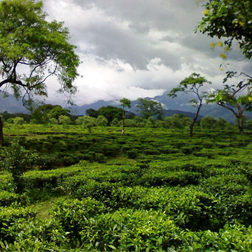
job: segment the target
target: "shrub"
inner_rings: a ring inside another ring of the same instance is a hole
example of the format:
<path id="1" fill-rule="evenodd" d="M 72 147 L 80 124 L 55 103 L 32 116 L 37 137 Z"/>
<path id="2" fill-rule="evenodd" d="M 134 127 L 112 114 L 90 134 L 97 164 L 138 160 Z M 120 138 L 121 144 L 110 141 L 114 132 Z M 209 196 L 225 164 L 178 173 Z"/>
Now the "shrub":
<path id="1" fill-rule="evenodd" d="M 91 198 L 86 198 L 81 201 L 76 199 L 72 199 L 59 203 L 54 210 L 54 216 L 59 222 L 64 231 L 68 233 L 67 236 L 70 240 L 71 243 L 75 246 L 82 244 L 82 241 L 80 233 L 85 227 L 86 223 L 87 223 L 89 218 L 102 213 L 103 212 L 107 211 L 107 210 L 103 203 Z"/>
<path id="2" fill-rule="evenodd" d="M 5 243 L 7 242 L 1 244 L 4 251 L 31 251 L 35 252 L 44 251 L 58 251 L 60 247 L 62 248 L 67 247 L 68 240 L 66 238 L 66 234 L 61 228 L 57 221 L 53 220 L 33 220 L 33 219 L 28 222 L 24 219 L 18 219 L 12 226 L 8 227 L 8 232 L 10 237 L 12 237 L 13 243 Z"/>
<path id="3" fill-rule="evenodd" d="M 112 251 L 110 250 L 127 251 L 161 251 L 172 250 L 182 242 L 179 236 L 179 230 L 171 220 L 167 217 L 165 213 L 155 211 L 151 211 L 126 209 L 121 209 L 113 213 L 108 213 L 99 215 L 94 218 L 88 219 L 80 232 L 83 245 L 85 250 Z"/>
<path id="4" fill-rule="evenodd" d="M 16 222 L 21 219 L 25 219 L 27 221 L 34 218 L 35 216 L 35 212 L 30 208 L 14 208 L 8 207 L 10 208 L 1 208 L 0 215 L 0 236 L 2 241 L 11 242 L 15 241 L 14 240 L 13 236 L 9 233 L 8 229 L 12 226 L 15 225 Z"/>
<path id="5" fill-rule="evenodd" d="M 13 141 L 15 142 L 12 142 L 11 146 L 4 150 L 4 155 L 5 157 L 3 161 L 3 165 L 7 171 L 8 170 L 11 173 L 13 181 L 14 187 L 15 192 L 20 193 L 22 192 L 22 179 L 21 177 L 25 171 L 28 167 L 28 166 L 32 164 L 36 158 L 36 154 L 32 154 L 27 152 L 23 147 L 19 145 L 18 141 Z"/>
<path id="6" fill-rule="evenodd" d="M 160 186 L 164 185 L 177 186 L 177 185 L 184 186 L 190 184 L 198 184 L 201 175 L 200 173 L 192 172 L 185 172 L 181 171 L 181 172 L 169 172 L 164 173 L 164 172 L 151 173 L 147 173 L 142 176 L 138 181 L 139 185 L 150 186 Z"/>

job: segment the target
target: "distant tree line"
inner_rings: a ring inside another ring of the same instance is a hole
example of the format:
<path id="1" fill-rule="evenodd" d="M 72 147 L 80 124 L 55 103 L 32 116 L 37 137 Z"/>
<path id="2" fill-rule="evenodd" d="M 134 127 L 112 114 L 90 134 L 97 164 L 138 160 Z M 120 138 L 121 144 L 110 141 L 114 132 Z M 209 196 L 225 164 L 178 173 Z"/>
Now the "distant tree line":
<path id="1" fill-rule="evenodd" d="M 126 106 L 121 106 L 124 108 L 120 108 L 112 106 L 106 106 L 102 107 L 97 110 L 91 108 L 86 110 L 86 116 L 79 116 L 71 115 L 69 110 L 63 108 L 59 105 L 44 104 L 35 109 L 32 114 L 26 114 L 20 113 L 12 114 L 5 111 L 1 114 L 4 124 L 10 124 L 21 125 L 25 123 L 55 125 L 60 124 L 64 126 L 72 124 L 73 125 L 81 125 L 91 133 L 94 126 L 101 126 L 108 127 L 106 126 L 117 127 L 135 127 L 156 128 L 179 129 L 187 129 L 189 130 L 193 122 L 198 127 L 204 129 L 219 130 L 230 129 L 234 127 L 231 124 L 222 118 L 217 119 L 209 116 L 204 117 L 200 120 L 197 121 L 181 114 L 175 114 L 172 116 L 164 117 L 162 112 L 163 110 L 161 104 L 156 101 L 149 100 L 140 98 L 138 105 L 136 107 L 142 109 L 138 111 L 144 116 L 139 116 L 131 112 L 127 111 Z M 252 129 L 252 120 L 247 120 L 244 116 L 243 119 L 244 127 L 248 129 Z M 236 125 L 238 126 L 239 122 L 237 120 Z M 124 105 L 122 101 L 120 105 Z M 131 105 L 129 101 L 127 105 Z"/>

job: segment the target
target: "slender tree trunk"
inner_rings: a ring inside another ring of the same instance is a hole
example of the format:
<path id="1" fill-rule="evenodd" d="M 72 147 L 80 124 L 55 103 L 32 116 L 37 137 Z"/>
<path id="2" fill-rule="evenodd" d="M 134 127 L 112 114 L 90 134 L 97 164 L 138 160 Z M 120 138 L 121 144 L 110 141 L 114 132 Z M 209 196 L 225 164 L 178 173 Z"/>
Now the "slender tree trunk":
<path id="1" fill-rule="evenodd" d="M 122 134 L 126 133 L 125 132 L 124 127 L 125 129 L 125 122 L 124 115 L 124 111 L 122 114 Z"/>
<path id="2" fill-rule="evenodd" d="M 3 124 L 1 116 L 0 117 L 0 149 L 3 145 Z"/>
<path id="3" fill-rule="evenodd" d="M 202 100 L 203 99 L 199 98 L 200 104 L 199 105 L 196 113 L 191 124 L 190 125 L 190 137 L 193 137 L 193 129 L 198 117 L 202 104 Z"/>
<path id="4" fill-rule="evenodd" d="M 237 117 L 238 121 L 238 126 L 239 132 L 242 136 L 244 132 L 243 129 L 243 125 L 244 127 L 243 123 L 243 119 L 242 115 L 239 115 L 239 117 Z"/>
<path id="5" fill-rule="evenodd" d="M 190 137 L 193 137 L 193 130 L 195 122 L 193 121 L 190 125 Z"/>

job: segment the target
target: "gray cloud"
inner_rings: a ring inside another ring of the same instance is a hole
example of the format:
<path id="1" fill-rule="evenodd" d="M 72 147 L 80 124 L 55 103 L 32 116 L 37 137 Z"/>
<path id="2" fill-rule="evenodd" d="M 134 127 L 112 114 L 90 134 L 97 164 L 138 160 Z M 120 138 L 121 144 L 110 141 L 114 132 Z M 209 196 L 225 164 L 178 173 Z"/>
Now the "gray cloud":
<path id="1" fill-rule="evenodd" d="M 83 63 L 80 67 L 80 73 L 85 77 L 77 80 L 80 92 L 78 96 L 80 101 L 83 97 L 89 102 L 99 99 L 119 98 L 126 94 L 130 98 L 134 98 L 143 94 L 150 96 L 175 86 L 184 78 L 193 72 L 198 72 L 214 82 L 215 86 L 220 85 L 225 74 L 219 66 L 226 63 L 219 57 L 220 49 L 210 50 L 210 43 L 214 40 L 206 36 L 193 31 L 201 19 L 203 9 L 198 5 L 196 0 L 109 0 L 44 0 L 45 10 L 49 13 L 49 18 L 64 21 L 72 36 L 71 43 L 77 45 L 77 51 Z M 249 65 L 236 61 L 241 56 L 237 49 L 229 53 L 228 58 L 232 65 L 240 69 L 249 69 Z"/>

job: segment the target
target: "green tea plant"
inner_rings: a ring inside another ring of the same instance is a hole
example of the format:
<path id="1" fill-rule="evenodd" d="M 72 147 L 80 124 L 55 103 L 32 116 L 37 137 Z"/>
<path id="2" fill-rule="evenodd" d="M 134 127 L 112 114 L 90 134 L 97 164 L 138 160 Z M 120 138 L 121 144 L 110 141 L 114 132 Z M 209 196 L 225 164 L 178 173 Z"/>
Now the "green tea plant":
<path id="1" fill-rule="evenodd" d="M 23 174 L 29 166 L 33 163 L 37 156 L 36 154 L 28 152 L 21 146 L 17 140 L 16 140 L 11 143 L 11 144 L 7 149 L 3 150 L 4 154 L 4 159 L 2 162 L 2 164 L 6 170 L 10 172 L 13 180 L 14 191 L 18 193 L 22 193 L 22 176 Z"/>

